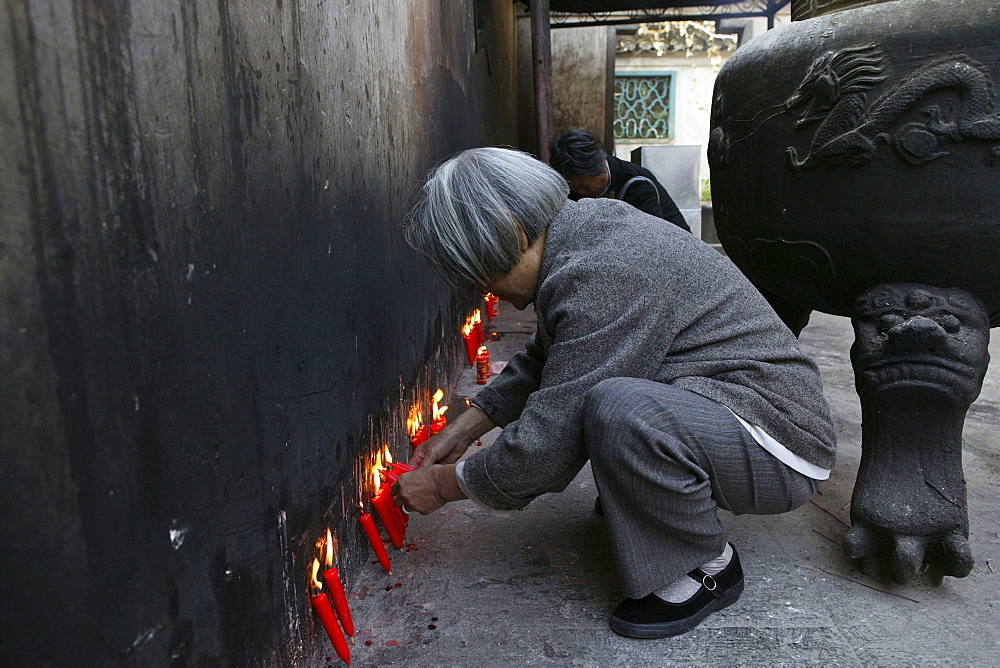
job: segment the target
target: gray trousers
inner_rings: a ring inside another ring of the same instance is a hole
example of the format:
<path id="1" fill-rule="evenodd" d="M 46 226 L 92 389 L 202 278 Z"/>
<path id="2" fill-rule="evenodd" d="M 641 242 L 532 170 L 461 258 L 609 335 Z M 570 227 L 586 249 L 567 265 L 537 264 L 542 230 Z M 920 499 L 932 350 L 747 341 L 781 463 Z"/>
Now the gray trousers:
<path id="1" fill-rule="evenodd" d="M 720 507 L 737 514 L 775 514 L 790 511 L 805 503 L 815 492 L 819 483 L 793 470 L 762 448 L 726 407 L 694 393 L 652 381 L 630 378 L 613 378 L 601 382 L 587 394 L 583 414 L 584 438 L 601 498 L 624 593 L 631 598 L 640 598 L 721 554 L 726 542 L 716 509 Z"/>

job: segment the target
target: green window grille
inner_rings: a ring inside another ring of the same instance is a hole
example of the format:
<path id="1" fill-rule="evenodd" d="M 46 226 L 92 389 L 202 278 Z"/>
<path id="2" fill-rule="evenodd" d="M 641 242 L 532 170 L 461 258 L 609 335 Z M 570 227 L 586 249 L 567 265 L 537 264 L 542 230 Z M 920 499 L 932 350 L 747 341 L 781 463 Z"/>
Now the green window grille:
<path id="1" fill-rule="evenodd" d="M 648 72 L 624 73 L 618 72 L 615 78 L 616 117 L 614 123 L 615 138 L 624 140 L 669 139 L 672 135 L 673 74 L 669 72 Z"/>

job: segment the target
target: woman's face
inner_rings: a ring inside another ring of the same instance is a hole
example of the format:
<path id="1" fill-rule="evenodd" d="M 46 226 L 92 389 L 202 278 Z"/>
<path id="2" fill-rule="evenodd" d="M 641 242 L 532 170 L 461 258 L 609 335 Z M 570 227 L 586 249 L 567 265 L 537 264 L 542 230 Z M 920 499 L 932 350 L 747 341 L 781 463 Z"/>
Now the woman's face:
<path id="1" fill-rule="evenodd" d="M 604 164 L 605 169 L 604 173 L 592 176 L 578 176 L 567 178 L 567 183 L 573 192 L 582 197 L 595 198 L 599 197 L 604 193 L 608 186 L 610 181 L 610 175 L 606 160 Z"/>
<path id="2" fill-rule="evenodd" d="M 522 231 L 522 256 L 518 263 L 505 275 L 488 283 L 483 287 L 483 291 L 491 293 L 500 299 L 512 304 L 517 310 L 523 310 L 533 301 L 537 285 L 545 239 L 544 231 L 535 242 L 529 246 Z"/>

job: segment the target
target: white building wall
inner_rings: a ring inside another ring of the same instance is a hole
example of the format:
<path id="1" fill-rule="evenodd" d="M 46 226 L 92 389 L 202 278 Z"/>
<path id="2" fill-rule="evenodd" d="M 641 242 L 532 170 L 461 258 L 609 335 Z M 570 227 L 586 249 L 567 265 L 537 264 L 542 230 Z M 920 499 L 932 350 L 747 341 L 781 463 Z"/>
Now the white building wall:
<path id="1" fill-rule="evenodd" d="M 625 140 L 616 139 L 614 154 L 618 157 L 629 161 L 632 149 L 641 146 L 662 144 L 675 145 L 695 145 L 701 147 L 701 179 L 709 179 L 707 148 L 710 131 L 710 116 L 714 81 L 719 68 L 734 52 L 720 52 L 714 61 L 706 51 L 668 52 L 660 56 L 653 55 L 619 55 L 615 61 L 615 72 L 646 71 L 670 71 L 675 72 L 673 106 L 673 137 L 667 140 L 644 140 L 640 143 L 629 143 Z M 743 43 L 767 30 L 767 20 L 763 18 L 736 20 L 744 25 Z M 776 27 L 790 22 L 790 9 L 787 5 L 774 17 Z"/>
<path id="2" fill-rule="evenodd" d="M 627 140 L 616 139 L 615 152 L 617 157 L 628 160 L 633 149 L 641 145 L 671 144 L 676 145 L 696 145 L 702 147 L 702 178 L 708 178 L 707 147 L 710 130 L 710 116 L 713 87 L 717 70 L 706 53 L 695 53 L 689 58 L 682 54 L 646 57 L 619 57 L 616 61 L 616 72 L 647 71 L 668 71 L 674 73 L 674 92 L 671 112 L 673 116 L 672 127 L 674 136 L 668 140 L 644 140 L 640 143 L 626 143 Z"/>

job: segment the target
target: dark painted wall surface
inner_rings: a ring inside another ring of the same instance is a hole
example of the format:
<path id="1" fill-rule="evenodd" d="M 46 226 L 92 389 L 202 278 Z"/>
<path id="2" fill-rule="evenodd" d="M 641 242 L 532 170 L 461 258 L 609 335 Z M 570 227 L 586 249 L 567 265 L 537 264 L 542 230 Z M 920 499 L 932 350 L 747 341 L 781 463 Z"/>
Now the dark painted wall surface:
<path id="1" fill-rule="evenodd" d="M 4 664 L 27 663 L 292 663 L 315 637 L 303 586 L 315 539 L 326 525 L 334 527 L 350 582 L 368 560 L 356 528 L 357 474 L 382 441 L 405 457 L 401 407 L 446 383 L 462 344 L 454 333 L 473 302 L 455 303 L 401 239 L 397 228 L 409 195 L 430 166 L 457 149 L 488 143 L 516 144 L 513 5 L 508 0 L 247 2 L 231 0 L 6 0 L 0 9 L 0 344 L 2 352 L 2 649 Z"/>

